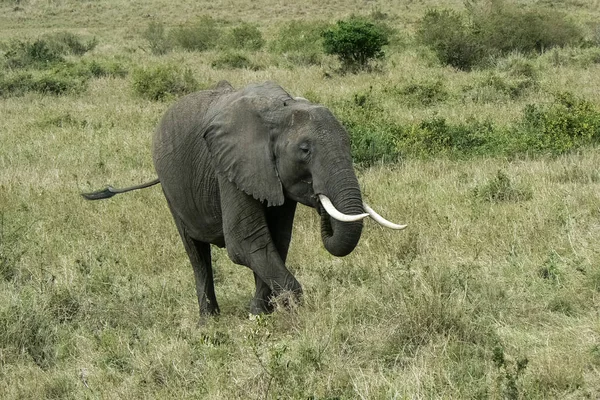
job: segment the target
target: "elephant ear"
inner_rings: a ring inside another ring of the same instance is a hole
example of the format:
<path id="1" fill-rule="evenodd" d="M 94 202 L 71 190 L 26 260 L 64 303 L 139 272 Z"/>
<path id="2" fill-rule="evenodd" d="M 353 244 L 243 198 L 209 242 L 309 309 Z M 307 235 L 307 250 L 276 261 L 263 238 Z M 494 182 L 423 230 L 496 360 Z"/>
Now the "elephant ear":
<path id="1" fill-rule="evenodd" d="M 222 107 L 214 117 L 203 135 L 213 158 L 215 168 L 217 172 L 235 184 L 239 189 L 261 201 L 266 201 L 269 206 L 278 206 L 284 204 L 284 197 L 282 185 L 277 173 L 275 161 L 271 143 L 271 138 L 277 128 L 277 124 L 274 120 L 274 100 L 265 97 L 247 96 L 242 96 Z"/>

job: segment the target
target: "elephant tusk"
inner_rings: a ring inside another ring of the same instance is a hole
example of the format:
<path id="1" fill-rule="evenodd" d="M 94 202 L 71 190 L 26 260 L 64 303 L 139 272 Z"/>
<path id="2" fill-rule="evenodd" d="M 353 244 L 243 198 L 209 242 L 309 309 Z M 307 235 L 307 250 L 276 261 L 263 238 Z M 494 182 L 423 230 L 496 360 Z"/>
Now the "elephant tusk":
<path id="1" fill-rule="evenodd" d="M 385 219 L 380 215 L 373 210 L 368 204 L 364 203 L 363 202 L 363 206 L 365 210 L 369 215 L 372 218 L 381 225 L 388 228 L 399 230 L 401 230 L 407 227 L 407 225 L 399 225 L 391 222 Z"/>
<path id="2" fill-rule="evenodd" d="M 328 214 L 333 218 L 339 221 L 344 222 L 352 222 L 356 221 L 361 220 L 369 216 L 370 214 L 366 213 L 355 215 L 348 215 L 341 212 L 334 207 L 330 199 L 324 195 L 320 194 L 319 193 L 318 197 L 323 207 Z"/>

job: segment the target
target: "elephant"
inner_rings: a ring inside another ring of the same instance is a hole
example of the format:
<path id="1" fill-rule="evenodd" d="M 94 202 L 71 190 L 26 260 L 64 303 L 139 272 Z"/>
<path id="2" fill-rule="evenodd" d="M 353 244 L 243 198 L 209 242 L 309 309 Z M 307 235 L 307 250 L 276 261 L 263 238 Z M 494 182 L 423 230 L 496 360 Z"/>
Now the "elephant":
<path id="1" fill-rule="evenodd" d="M 148 183 L 123 189 L 107 188 L 100 191 L 82 194 L 86 199 L 97 200 L 160 183 L 169 208 L 193 268 L 201 318 L 220 312 L 215 293 L 211 260 L 211 245 L 226 248 L 228 256 L 234 263 L 246 266 L 253 270 L 256 289 L 249 308 L 252 314 L 270 313 L 274 308 L 274 298 L 285 291 L 300 300 L 302 296 L 301 285 L 285 265 L 291 238 L 292 228 L 297 203 L 316 209 L 320 217 L 321 237 L 325 248 L 331 255 L 342 257 L 352 252 L 359 242 L 365 217 L 369 216 L 385 226 L 401 230 L 406 226 L 394 224 L 384 219 L 363 202 L 351 155 L 349 135 L 329 110 L 300 97 L 293 97 L 274 82 L 255 83 L 236 91 L 227 81 L 222 81 L 212 89 L 196 92 L 181 98 L 167 110 L 154 133 L 152 149 L 153 161 L 158 178 Z"/>

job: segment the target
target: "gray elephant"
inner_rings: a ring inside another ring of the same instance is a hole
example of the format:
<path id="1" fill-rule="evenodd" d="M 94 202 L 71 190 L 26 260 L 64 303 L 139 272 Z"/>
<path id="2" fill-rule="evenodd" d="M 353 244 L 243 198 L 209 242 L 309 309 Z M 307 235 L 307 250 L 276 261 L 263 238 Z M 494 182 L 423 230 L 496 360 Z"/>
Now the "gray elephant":
<path id="1" fill-rule="evenodd" d="M 291 96 L 277 84 L 270 82 L 251 85 L 236 91 L 228 82 L 222 81 L 212 90 L 200 91 L 182 98 L 167 111 L 155 132 L 153 142 L 153 159 L 158 179 L 145 184 L 123 189 L 108 188 L 102 191 L 84 194 L 87 199 L 99 199 L 160 183 L 193 268 L 201 316 L 220 313 L 214 289 L 210 244 L 225 247 L 232 262 L 250 267 L 254 274 L 256 291 L 250 307 L 251 313 L 258 314 L 273 311 L 272 299 L 284 291 L 290 291 L 298 297 L 302 294 L 301 285 L 285 266 L 297 202 L 315 208 L 321 216 L 321 235 L 325 248 L 334 256 L 346 256 L 357 246 L 363 226 L 362 219 L 369 215 L 382 224 L 399 230 L 406 226 L 393 224 L 383 219 L 362 201 L 360 189 L 353 167 L 348 134 L 327 108 Z"/>

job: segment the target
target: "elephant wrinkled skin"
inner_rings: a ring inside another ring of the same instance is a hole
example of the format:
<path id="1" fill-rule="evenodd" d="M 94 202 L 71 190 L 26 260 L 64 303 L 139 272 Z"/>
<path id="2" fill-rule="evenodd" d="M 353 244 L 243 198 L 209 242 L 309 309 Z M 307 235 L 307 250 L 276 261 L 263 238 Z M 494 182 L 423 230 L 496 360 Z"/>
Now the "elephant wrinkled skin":
<path id="1" fill-rule="evenodd" d="M 153 159 L 158 179 L 147 184 L 120 190 L 111 188 L 83 196 L 90 199 L 106 198 L 118 193 L 160 183 L 193 268 L 201 315 L 217 314 L 219 310 L 214 288 L 210 244 L 225 247 L 232 261 L 247 266 L 254 272 L 256 291 L 249 310 L 255 314 L 273 311 L 272 297 L 289 290 L 299 298 L 302 293 L 301 285 L 285 266 L 297 202 L 317 209 L 321 217 L 321 235 L 325 248 L 334 256 L 345 256 L 355 248 L 360 238 L 366 209 L 353 168 L 348 134 L 328 109 L 301 98 L 294 98 L 273 82 L 251 85 L 236 91 L 228 82 L 222 81 L 212 90 L 200 91 L 182 98 L 167 111 L 155 132 L 153 142 Z M 353 216 L 356 220 L 344 223 L 329 215 Z"/>

